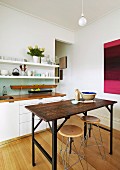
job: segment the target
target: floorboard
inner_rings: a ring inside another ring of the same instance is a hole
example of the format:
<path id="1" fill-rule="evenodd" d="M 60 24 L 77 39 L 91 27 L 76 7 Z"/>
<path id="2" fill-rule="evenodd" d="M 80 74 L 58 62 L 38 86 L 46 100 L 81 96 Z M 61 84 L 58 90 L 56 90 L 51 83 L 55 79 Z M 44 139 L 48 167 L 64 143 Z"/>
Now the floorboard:
<path id="1" fill-rule="evenodd" d="M 37 147 L 35 147 L 35 153 L 36 166 L 32 168 L 31 159 L 31 136 L 26 137 L 6 144 L 1 146 L 0 149 L 0 170 L 52 170 L 51 165 L 41 152 L 39 151 Z M 101 130 L 104 146 L 105 147 L 106 159 L 102 159 L 100 155 L 96 146 L 92 146 L 85 148 L 85 153 L 87 158 L 88 166 L 88 170 L 120 170 L 120 131 L 114 130 L 113 133 L 113 155 L 109 155 L 109 132 L 107 132 L 103 130 Z M 51 156 L 51 148 L 52 144 L 51 135 L 50 129 L 35 135 L 36 138 L 42 145 L 47 151 Z M 78 116 L 73 116 L 65 123 L 68 124 L 75 124 L 83 128 L 83 124 Z M 61 159 L 59 152 L 59 151 L 61 144 L 61 137 L 58 133 L 58 162 L 57 166 L 58 170 L 64 170 L 64 168 L 62 164 Z M 82 170 L 80 163 L 79 163 L 69 169 L 72 170 Z M 78 149 L 80 140 L 78 137 L 75 141 L 76 146 Z M 97 128 L 93 127 L 97 137 L 98 135 Z M 71 158 L 71 163 L 75 161 L 75 157 Z M 86 170 L 86 163 L 84 160 L 84 166 Z"/>

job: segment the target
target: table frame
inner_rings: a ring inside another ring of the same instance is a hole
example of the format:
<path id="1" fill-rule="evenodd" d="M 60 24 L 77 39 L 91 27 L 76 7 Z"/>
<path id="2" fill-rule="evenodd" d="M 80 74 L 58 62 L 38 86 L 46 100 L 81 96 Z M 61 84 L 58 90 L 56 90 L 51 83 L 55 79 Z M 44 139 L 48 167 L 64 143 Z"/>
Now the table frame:
<path id="1" fill-rule="evenodd" d="M 35 134 L 34 133 L 37 128 L 41 123 L 43 120 L 44 119 L 40 119 L 40 120 L 36 126 L 34 128 L 34 121 L 35 121 L 34 117 L 35 117 L 34 113 L 32 113 L 32 165 L 34 166 L 36 165 L 35 160 L 35 144 L 44 155 L 52 165 L 52 170 L 57 170 L 57 133 L 64 124 L 70 117 L 69 115 L 66 119 L 65 117 L 65 119 L 59 127 L 58 129 L 57 126 L 57 120 L 53 120 L 52 123 L 52 128 L 49 121 L 48 123 L 52 133 L 52 158 L 41 145 L 40 142 L 39 144 L 35 138 Z"/>
<path id="2" fill-rule="evenodd" d="M 34 119 L 35 115 L 38 115 L 34 113 L 36 111 L 32 112 L 32 165 L 34 166 L 36 165 L 35 160 L 35 144 L 44 155 L 52 165 L 52 170 L 57 170 L 57 133 L 64 124 L 72 115 L 66 116 L 65 119 L 57 129 L 57 119 L 53 120 L 49 120 L 51 121 L 52 121 L 52 126 L 51 126 L 49 121 L 48 122 L 49 125 L 52 133 L 52 158 L 41 145 L 42 144 L 39 144 L 35 138 L 34 133 L 36 129 L 41 123 L 43 121 L 44 121 L 41 117 L 40 120 L 36 126 L 34 128 Z M 102 105 L 98 107 L 91 109 L 88 110 L 84 112 L 79 112 L 82 113 L 86 116 L 88 111 L 103 107 L 106 107 L 110 114 L 110 129 L 109 129 L 101 126 L 99 127 L 110 132 L 110 153 L 112 156 L 113 152 L 113 104 L 117 102 L 108 101 L 108 104 Z M 84 136 L 86 136 L 87 131 L 87 127 L 85 123 L 84 128 Z M 27 106 L 26 107 L 27 109 L 31 111 L 33 110 Z M 77 112 L 76 114 L 78 114 Z"/>

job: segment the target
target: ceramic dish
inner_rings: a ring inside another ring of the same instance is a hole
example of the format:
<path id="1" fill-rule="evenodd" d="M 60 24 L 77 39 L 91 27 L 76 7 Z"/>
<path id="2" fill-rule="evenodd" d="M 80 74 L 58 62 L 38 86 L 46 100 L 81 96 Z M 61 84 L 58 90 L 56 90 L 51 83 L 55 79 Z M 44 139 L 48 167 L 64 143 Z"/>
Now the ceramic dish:
<path id="1" fill-rule="evenodd" d="M 9 74 L 8 70 L 1 70 L 1 75 L 4 75 L 5 76 Z"/>
<path id="2" fill-rule="evenodd" d="M 78 104 L 78 101 L 76 100 L 72 100 L 71 103 L 74 104 Z"/>
<path id="3" fill-rule="evenodd" d="M 95 92 L 82 92 L 81 95 L 84 100 L 93 100 L 95 98 L 96 94 Z"/>

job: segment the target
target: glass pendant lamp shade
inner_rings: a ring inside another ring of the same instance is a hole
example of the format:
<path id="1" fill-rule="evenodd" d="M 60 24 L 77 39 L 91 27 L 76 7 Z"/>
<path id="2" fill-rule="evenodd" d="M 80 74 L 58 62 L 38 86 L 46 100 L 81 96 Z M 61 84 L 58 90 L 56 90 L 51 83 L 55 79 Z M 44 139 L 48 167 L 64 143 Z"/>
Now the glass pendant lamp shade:
<path id="1" fill-rule="evenodd" d="M 85 26 L 87 23 L 87 21 L 85 17 L 84 18 L 83 9 L 83 0 L 82 1 L 82 12 L 81 17 L 78 22 L 79 25 L 81 26 Z"/>
<path id="2" fill-rule="evenodd" d="M 83 17 L 82 15 L 78 22 L 79 25 L 81 26 L 85 26 L 87 23 L 87 21 L 85 17 L 84 18 L 84 14 Z"/>

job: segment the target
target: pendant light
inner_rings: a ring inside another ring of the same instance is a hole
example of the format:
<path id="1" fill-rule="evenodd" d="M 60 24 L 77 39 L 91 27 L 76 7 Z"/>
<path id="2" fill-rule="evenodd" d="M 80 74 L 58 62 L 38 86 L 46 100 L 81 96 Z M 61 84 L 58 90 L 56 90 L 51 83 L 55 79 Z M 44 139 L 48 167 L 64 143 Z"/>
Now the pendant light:
<path id="1" fill-rule="evenodd" d="M 83 0 L 82 1 L 82 12 L 81 17 L 78 22 L 79 25 L 81 26 L 85 26 L 87 22 L 86 18 L 84 17 L 83 10 Z"/>

